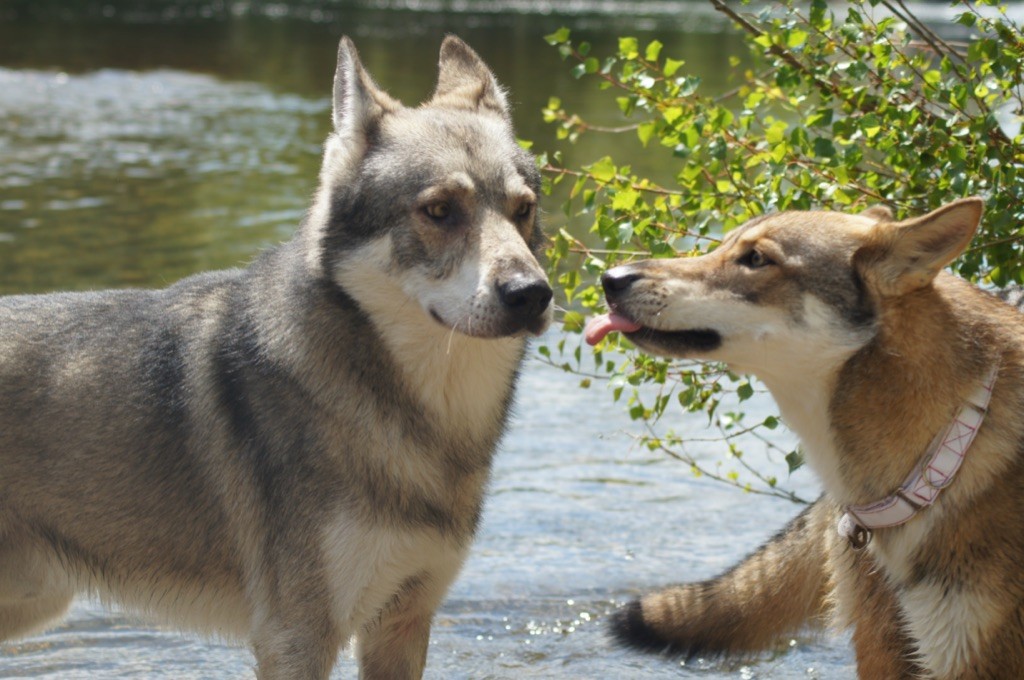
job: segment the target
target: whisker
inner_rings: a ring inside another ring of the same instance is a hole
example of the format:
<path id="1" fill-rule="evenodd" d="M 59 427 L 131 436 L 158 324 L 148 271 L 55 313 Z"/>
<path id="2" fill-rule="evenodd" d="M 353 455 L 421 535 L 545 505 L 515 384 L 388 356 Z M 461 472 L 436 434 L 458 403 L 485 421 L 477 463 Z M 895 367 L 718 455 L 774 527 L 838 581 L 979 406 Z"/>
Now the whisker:
<path id="1" fill-rule="evenodd" d="M 455 335 L 457 327 L 460 321 L 456 321 L 452 326 L 448 335 L 448 338 L 446 350 L 446 355 L 450 356 L 451 354 L 453 339 Z"/>
<path id="2" fill-rule="evenodd" d="M 472 310 L 470 310 L 462 317 L 452 324 L 452 328 L 448 338 L 448 345 L 445 353 L 449 355 L 451 354 L 453 339 L 458 326 L 464 321 L 466 321 L 467 335 L 472 335 Z"/>

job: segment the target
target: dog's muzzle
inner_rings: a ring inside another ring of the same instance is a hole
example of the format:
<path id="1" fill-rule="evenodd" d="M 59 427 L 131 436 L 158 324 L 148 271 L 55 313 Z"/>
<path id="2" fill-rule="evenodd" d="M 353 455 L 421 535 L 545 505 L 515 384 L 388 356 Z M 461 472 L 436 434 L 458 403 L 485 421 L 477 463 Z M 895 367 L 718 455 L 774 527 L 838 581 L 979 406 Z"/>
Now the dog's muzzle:
<path id="1" fill-rule="evenodd" d="M 643 325 L 629 309 L 629 295 L 636 284 L 644 279 L 644 269 L 646 261 L 611 268 L 603 274 L 601 280 L 611 313 L 594 317 L 587 325 L 585 332 L 586 341 L 594 346 L 612 331 L 619 331 L 641 347 L 659 354 L 673 356 L 687 356 L 695 352 L 710 352 L 721 346 L 723 340 L 718 331 L 710 328 L 695 327 L 672 330 L 661 330 Z"/>

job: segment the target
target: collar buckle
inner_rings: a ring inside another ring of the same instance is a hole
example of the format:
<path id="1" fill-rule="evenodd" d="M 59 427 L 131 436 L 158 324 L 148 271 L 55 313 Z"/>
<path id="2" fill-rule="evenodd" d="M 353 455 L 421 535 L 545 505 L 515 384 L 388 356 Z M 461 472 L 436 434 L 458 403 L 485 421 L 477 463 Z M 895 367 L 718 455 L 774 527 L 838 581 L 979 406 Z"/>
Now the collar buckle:
<path id="1" fill-rule="evenodd" d="M 855 518 L 850 512 L 845 512 L 840 519 L 838 526 L 838 533 L 847 539 L 851 548 L 857 551 L 863 550 L 871 541 L 873 534 L 872 530 L 864 526 L 859 522 Z"/>

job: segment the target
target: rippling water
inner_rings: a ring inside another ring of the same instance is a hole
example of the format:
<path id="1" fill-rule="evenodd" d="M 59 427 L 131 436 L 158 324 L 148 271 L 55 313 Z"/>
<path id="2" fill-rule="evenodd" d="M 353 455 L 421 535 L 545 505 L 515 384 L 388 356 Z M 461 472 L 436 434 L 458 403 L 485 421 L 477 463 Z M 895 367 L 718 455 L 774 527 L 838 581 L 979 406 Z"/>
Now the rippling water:
<path id="1" fill-rule="evenodd" d="M 428 93 L 441 32 L 453 28 L 477 46 L 512 90 L 521 133 L 544 147 L 551 134 L 540 125 L 538 108 L 553 93 L 588 104 L 593 94 L 578 88 L 539 37 L 566 18 L 521 18 L 418 15 L 429 28 L 379 12 L 339 19 L 339 25 L 259 20 L 179 25 L 94 23 L 90 34 L 78 26 L 44 21 L 0 25 L 0 293 L 164 284 L 199 270 L 245 263 L 259 247 L 287 238 L 304 211 L 313 186 L 326 124 L 333 51 L 340 30 L 358 33 L 363 57 L 382 84 L 411 101 Z M 436 619 L 428 664 L 429 678 L 853 678 L 849 647 L 843 638 L 797 638 L 787 653 L 744 666 L 675 661 L 627 652 L 609 646 L 603 630 L 606 613 L 640 591 L 675 581 L 706 578 L 728 567 L 781 527 L 799 508 L 784 502 L 745 495 L 693 477 L 685 466 L 631 446 L 634 425 L 601 386 L 579 390 L 578 379 L 531 359 L 523 376 L 514 424 L 500 451 L 482 528 L 471 558 Z M 66 622 L 46 634 L 0 648 L 0 677 L 93 678 L 251 678 L 253 658 L 246 649 L 185 637 L 79 601 Z M 720 35 L 687 33 L 648 22 L 637 28 L 693 55 L 728 42 Z M 594 41 L 611 45 L 628 20 L 587 17 Z M 801 472 L 789 484 L 814 496 L 814 481 Z M 334 677 L 355 677 L 355 664 L 347 658 Z M 702 66 L 711 81 L 724 79 L 713 60 Z M 710 444 L 698 452 L 714 461 L 721 454 Z M 694 419 L 688 430 L 703 436 L 702 420 Z M 585 144 L 571 153 L 604 153 Z"/>

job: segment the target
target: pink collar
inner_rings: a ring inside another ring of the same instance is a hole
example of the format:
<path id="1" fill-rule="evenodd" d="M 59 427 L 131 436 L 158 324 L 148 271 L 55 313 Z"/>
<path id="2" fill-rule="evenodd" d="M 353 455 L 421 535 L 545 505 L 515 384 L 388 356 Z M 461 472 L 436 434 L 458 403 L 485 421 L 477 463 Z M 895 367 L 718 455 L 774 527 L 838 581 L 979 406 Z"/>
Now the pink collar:
<path id="1" fill-rule="evenodd" d="M 975 389 L 958 411 L 950 424 L 933 439 L 921 461 L 895 493 L 881 500 L 868 504 L 847 506 L 838 524 L 838 534 L 847 538 L 854 549 L 863 549 L 871 539 L 873 530 L 901 525 L 913 518 L 918 512 L 934 503 L 941 491 L 951 483 L 959 468 L 984 419 L 998 371 L 997 365 L 991 369 L 980 386 Z"/>

